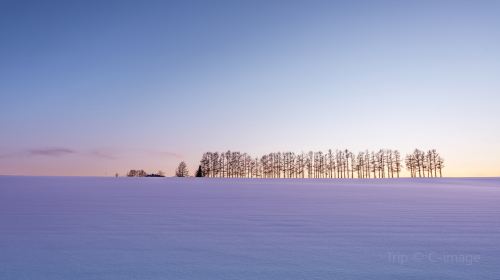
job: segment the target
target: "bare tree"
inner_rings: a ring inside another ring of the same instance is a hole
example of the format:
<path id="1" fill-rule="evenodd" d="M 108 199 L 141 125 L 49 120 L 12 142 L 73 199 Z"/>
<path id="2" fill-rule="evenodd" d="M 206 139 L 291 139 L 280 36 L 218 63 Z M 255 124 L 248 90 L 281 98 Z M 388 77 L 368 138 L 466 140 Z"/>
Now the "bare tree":
<path id="1" fill-rule="evenodd" d="M 186 163 L 183 161 L 182 161 L 177 168 L 175 172 L 175 175 L 178 177 L 185 177 L 189 176 L 189 174 Z"/>
<path id="2" fill-rule="evenodd" d="M 401 177 L 400 176 L 401 168 L 401 158 L 400 154 L 398 150 L 395 150 L 394 153 L 394 165 L 395 171 L 397 174 L 397 178 Z"/>
<path id="3" fill-rule="evenodd" d="M 308 152 L 306 160 L 306 166 L 308 174 L 308 178 L 313 178 L 313 152 L 311 151 L 309 152 Z"/>
<path id="4" fill-rule="evenodd" d="M 370 163 L 371 165 L 371 170 L 369 171 L 373 172 L 373 178 L 377 178 L 378 162 L 376 156 L 376 155 L 372 150 L 371 155 Z"/>
<path id="5" fill-rule="evenodd" d="M 440 156 L 438 154 L 436 162 L 437 166 L 436 164 L 438 171 L 439 169 L 439 176 L 442 177 L 442 170 L 444 167 L 444 159 Z"/>

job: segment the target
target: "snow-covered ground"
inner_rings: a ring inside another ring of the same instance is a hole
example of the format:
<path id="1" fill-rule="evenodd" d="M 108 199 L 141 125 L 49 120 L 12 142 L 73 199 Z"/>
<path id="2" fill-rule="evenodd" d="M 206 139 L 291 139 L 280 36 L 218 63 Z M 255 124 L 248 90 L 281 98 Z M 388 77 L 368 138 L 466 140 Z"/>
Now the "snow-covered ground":
<path id="1" fill-rule="evenodd" d="M 106 178 L 0 177 L 0 279 L 176 279 L 288 279 L 500 279 L 500 179 L 477 179 L 303 180 L 160 178 Z"/>

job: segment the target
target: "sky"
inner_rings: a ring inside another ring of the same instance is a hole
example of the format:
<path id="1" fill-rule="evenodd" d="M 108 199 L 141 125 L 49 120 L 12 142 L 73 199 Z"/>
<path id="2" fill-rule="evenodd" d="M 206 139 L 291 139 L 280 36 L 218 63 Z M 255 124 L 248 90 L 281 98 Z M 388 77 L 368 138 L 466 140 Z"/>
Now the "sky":
<path id="1" fill-rule="evenodd" d="M 126 173 L 129 169 L 162 170 L 171 176 L 180 161 L 186 161 L 191 171 L 196 168 L 203 152 L 237 150 L 257 156 L 274 151 L 301 151 L 334 149 L 375 150 L 382 148 L 399 149 L 403 155 L 415 149 L 437 149 L 445 160 L 444 175 L 449 176 L 500 176 L 500 1 L 222 1 L 218 0 L 182 1 L 50 1 L 0 0 L 0 175 L 34 175 L 109 176 Z"/>

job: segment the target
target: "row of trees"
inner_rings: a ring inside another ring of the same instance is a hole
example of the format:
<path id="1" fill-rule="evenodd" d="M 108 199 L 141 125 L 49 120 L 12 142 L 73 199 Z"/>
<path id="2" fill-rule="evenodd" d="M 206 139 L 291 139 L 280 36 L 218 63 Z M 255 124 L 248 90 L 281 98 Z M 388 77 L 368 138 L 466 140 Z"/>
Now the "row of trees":
<path id="1" fill-rule="evenodd" d="M 144 170 L 135 170 L 133 169 L 126 173 L 127 178 L 128 177 L 165 177 L 165 175 L 163 171 L 161 171 L 161 170 L 156 173 L 147 174 Z M 116 176 L 114 177 L 118 177 L 118 173 L 114 175 Z"/>
<path id="2" fill-rule="evenodd" d="M 321 151 L 296 154 L 292 152 L 284 152 L 270 153 L 260 157 L 252 157 L 246 153 L 228 151 L 224 152 L 208 152 L 203 155 L 196 176 L 219 177 L 270 178 L 392 178 L 399 177 L 402 170 L 402 158 L 398 150 L 383 149 L 376 151 L 364 151 L 356 154 L 346 149 L 326 152 Z M 443 160 L 435 150 L 431 150 L 426 153 L 417 149 L 411 154 L 406 156 L 405 163 L 412 177 L 436 177 L 439 170 L 439 176 L 442 176 Z"/>
<path id="3" fill-rule="evenodd" d="M 147 175 L 147 174 L 144 170 L 140 169 L 142 170 L 132 170 L 134 169 L 130 170 L 127 174 L 127 177 L 146 177 Z"/>
<path id="4" fill-rule="evenodd" d="M 409 172 L 411 177 L 438 177 L 438 171 L 439 173 L 439 177 L 442 177 L 442 170 L 444 167 L 444 160 L 438 153 L 435 149 L 429 150 L 427 152 L 416 149 L 412 154 L 408 154 L 405 159 L 405 164 Z"/>

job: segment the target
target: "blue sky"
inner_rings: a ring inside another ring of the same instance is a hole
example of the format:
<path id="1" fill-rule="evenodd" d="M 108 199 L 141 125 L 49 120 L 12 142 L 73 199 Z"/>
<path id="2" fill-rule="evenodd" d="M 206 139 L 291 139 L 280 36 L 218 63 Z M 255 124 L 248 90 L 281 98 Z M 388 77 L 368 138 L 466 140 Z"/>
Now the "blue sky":
<path id="1" fill-rule="evenodd" d="M 500 78 L 500 2 L 496 1 L 43 1 L 4 1 L 0 3 L 0 132 L 0 174 L 53 175 L 108 175 L 134 168 L 143 168 L 149 171 L 164 170 L 170 175 L 180 160 L 186 160 L 192 170 L 205 150 L 242 150 L 256 155 L 277 150 L 301 151 L 334 148 L 365 149 L 394 148 L 406 153 L 415 148 L 438 148 L 447 162 L 447 176 L 500 176 Z"/>

